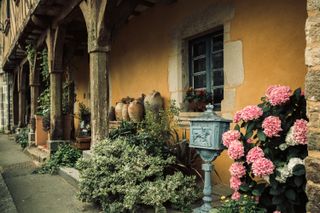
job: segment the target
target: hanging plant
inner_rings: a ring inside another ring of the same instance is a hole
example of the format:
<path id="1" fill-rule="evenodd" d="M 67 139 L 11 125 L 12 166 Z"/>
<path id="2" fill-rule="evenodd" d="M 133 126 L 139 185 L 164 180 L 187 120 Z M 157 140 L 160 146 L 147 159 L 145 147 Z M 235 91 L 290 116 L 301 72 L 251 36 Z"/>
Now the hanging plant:
<path id="1" fill-rule="evenodd" d="M 231 198 L 238 201 L 242 195 L 254 196 L 260 201 L 259 205 L 271 211 L 277 211 L 294 213 L 305 212 L 305 207 L 307 200 L 305 189 L 306 182 L 304 160 L 307 155 L 307 134 L 306 100 L 300 89 L 295 90 L 292 95 L 290 87 L 284 86 L 271 86 L 267 90 L 265 95 L 259 105 L 248 106 L 235 114 L 234 119 L 235 125 L 234 129 L 223 134 L 223 143 L 228 149 L 228 156 L 235 161 L 231 166 L 229 170 L 231 174 L 230 187 L 235 191 Z"/>

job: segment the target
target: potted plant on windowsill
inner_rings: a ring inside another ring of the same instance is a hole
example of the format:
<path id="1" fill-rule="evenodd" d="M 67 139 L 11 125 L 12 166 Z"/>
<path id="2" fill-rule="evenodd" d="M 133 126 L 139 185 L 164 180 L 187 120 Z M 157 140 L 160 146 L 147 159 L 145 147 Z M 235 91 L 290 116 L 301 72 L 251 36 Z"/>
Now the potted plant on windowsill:
<path id="1" fill-rule="evenodd" d="M 89 108 L 82 103 L 79 103 L 79 113 L 78 115 L 80 119 L 80 130 L 79 135 L 80 136 L 76 137 L 76 147 L 80 149 L 90 149 L 91 135 L 91 128 L 90 124 L 91 118 L 91 113 Z"/>
<path id="2" fill-rule="evenodd" d="M 211 92 L 207 92 L 207 91 L 203 89 L 195 90 L 194 88 L 190 87 L 187 91 L 184 100 L 187 104 L 187 111 L 192 112 L 201 112 L 205 111 L 206 107 L 206 105 L 213 102 L 213 97 Z"/>

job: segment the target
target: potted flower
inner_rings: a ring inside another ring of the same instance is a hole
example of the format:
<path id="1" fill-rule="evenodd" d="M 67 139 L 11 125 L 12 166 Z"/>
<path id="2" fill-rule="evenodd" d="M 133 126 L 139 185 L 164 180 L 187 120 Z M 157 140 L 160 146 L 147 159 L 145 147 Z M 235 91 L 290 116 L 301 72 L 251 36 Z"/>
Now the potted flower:
<path id="1" fill-rule="evenodd" d="M 83 103 L 79 103 L 79 115 L 78 113 L 80 120 L 80 130 L 79 135 L 80 136 L 76 137 L 76 144 L 77 148 L 82 149 L 88 149 L 90 148 L 91 136 L 91 128 L 90 124 L 91 118 L 91 113 L 89 108 L 85 105 Z"/>
<path id="2" fill-rule="evenodd" d="M 188 111 L 195 112 L 201 112 L 205 111 L 206 107 L 206 105 L 213 102 L 213 97 L 211 92 L 208 92 L 205 90 L 204 89 L 196 90 L 194 88 L 190 87 L 187 91 L 184 100 L 187 103 L 188 107 Z"/>

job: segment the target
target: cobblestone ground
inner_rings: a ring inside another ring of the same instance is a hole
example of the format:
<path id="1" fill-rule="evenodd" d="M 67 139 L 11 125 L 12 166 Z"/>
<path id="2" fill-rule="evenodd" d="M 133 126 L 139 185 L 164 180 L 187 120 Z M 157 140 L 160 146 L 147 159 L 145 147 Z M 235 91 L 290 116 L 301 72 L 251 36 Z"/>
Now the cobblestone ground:
<path id="1" fill-rule="evenodd" d="M 94 212 L 98 212 L 100 211 L 92 206 L 93 205 L 83 203 L 77 200 L 76 195 L 76 189 L 59 176 L 32 174 L 32 172 L 35 166 L 30 158 L 22 152 L 20 147 L 15 143 L 13 139 L 6 135 L 0 135 L 0 167 L 2 167 L 2 175 L 7 186 L 10 192 L 18 212 L 25 213 L 72 213 L 85 212 L 89 213 Z"/>

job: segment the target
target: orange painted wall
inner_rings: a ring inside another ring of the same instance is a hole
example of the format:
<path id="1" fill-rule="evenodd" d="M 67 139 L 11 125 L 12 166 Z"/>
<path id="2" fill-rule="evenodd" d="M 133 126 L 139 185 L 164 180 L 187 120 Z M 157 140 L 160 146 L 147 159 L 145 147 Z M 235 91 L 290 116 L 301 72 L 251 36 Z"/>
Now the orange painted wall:
<path id="1" fill-rule="evenodd" d="M 75 132 L 76 136 L 77 136 L 79 132 L 80 122 L 78 117 L 79 109 L 79 103 L 83 103 L 84 104 L 88 107 L 90 108 L 90 96 L 89 92 L 90 90 L 89 85 L 90 87 L 89 72 L 89 68 L 88 55 L 85 54 L 84 56 L 76 56 L 71 60 L 69 65 L 71 74 L 71 79 L 74 80 L 75 84 L 76 101 L 74 110 L 75 114 L 75 120 L 74 118 L 75 126 Z"/>
<path id="2" fill-rule="evenodd" d="M 243 46 L 244 82 L 236 91 L 236 111 L 247 105 L 258 103 L 268 85 L 275 84 L 281 84 L 288 85 L 294 88 L 303 86 L 306 69 L 304 62 L 304 55 L 305 41 L 304 26 L 306 18 L 306 1 L 279 0 L 265 0 L 261 1 L 251 0 L 234 0 L 235 15 L 231 22 L 231 40 L 241 40 Z M 170 5 L 158 5 L 146 11 L 131 21 L 120 30 L 113 43 L 111 59 L 111 96 L 113 105 L 123 97 L 128 96 L 137 97 L 154 89 L 160 91 L 165 98 L 169 99 L 168 78 L 168 61 L 170 49 L 170 34 L 174 27 L 184 18 L 201 11 L 215 2 L 229 2 L 225 0 L 201 0 L 201 4 L 196 0 L 182 0 Z M 228 168 L 232 161 L 228 158 L 225 152 L 215 161 L 216 170 L 222 178 L 224 183 L 228 183 L 229 175 Z"/>

